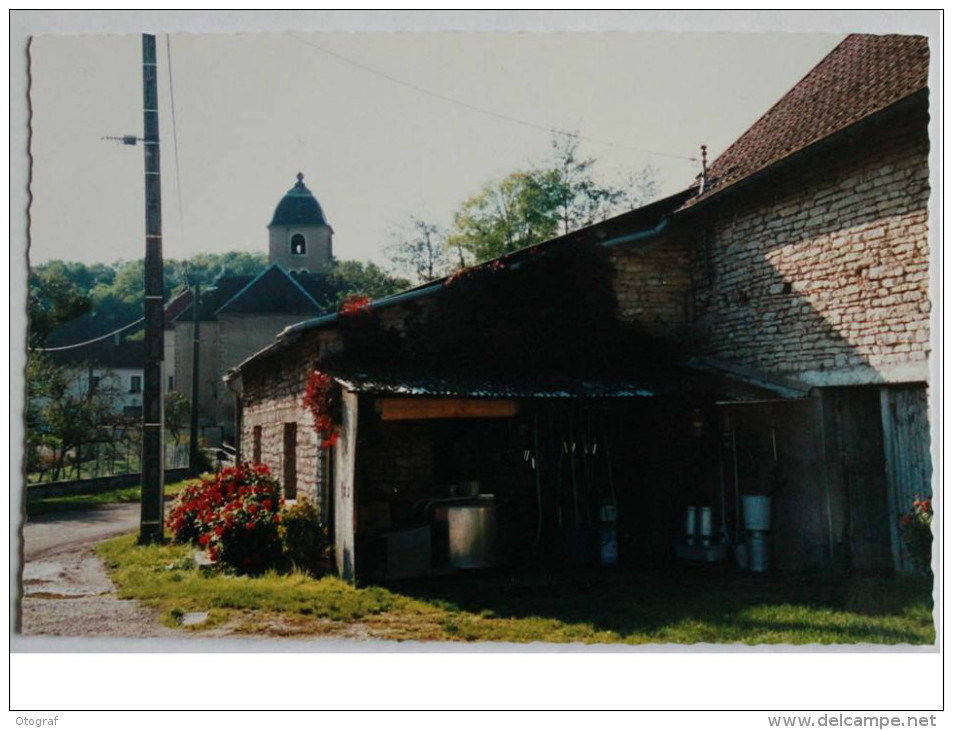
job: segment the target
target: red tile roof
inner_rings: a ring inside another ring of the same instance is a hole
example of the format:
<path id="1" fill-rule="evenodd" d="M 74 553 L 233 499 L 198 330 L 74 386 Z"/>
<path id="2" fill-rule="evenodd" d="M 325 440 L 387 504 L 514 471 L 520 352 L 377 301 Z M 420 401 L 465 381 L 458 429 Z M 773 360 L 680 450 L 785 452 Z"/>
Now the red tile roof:
<path id="1" fill-rule="evenodd" d="M 798 151 L 890 106 L 927 86 L 929 58 L 928 39 L 922 36 L 880 35 L 850 35 L 841 43 L 756 122 L 709 167 L 708 184 L 704 193 L 690 200 L 684 207 L 689 207 L 715 194 Z"/>

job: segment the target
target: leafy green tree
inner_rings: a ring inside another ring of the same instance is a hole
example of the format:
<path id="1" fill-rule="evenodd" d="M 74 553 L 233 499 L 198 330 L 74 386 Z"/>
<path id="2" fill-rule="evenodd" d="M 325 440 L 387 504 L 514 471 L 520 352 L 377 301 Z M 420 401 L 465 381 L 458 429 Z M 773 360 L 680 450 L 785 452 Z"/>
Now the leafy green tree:
<path id="1" fill-rule="evenodd" d="M 168 391 L 164 398 L 164 420 L 165 426 L 173 438 L 174 443 L 178 444 L 182 433 L 186 427 L 190 414 L 190 402 L 183 392 L 176 391 Z"/>
<path id="2" fill-rule="evenodd" d="M 83 369 L 63 367 L 55 364 L 43 352 L 33 352 L 27 362 L 27 412 L 26 416 L 28 457 L 28 469 L 39 462 L 39 448 L 46 448 L 50 453 L 54 481 L 64 472 L 68 457 L 79 458 L 78 449 L 83 445 L 96 440 L 108 428 L 117 423 L 116 403 L 119 393 L 112 383 L 114 379 L 108 376 L 92 381 Z"/>
<path id="3" fill-rule="evenodd" d="M 342 288 L 338 300 L 338 304 L 351 294 L 356 294 L 376 299 L 393 294 L 409 287 L 411 282 L 400 277 L 393 276 L 373 262 L 367 262 L 344 260 L 335 260 L 330 274 L 331 280 Z"/>
<path id="4" fill-rule="evenodd" d="M 63 271 L 31 273 L 28 280 L 29 289 L 28 310 L 30 341 L 32 347 L 42 346 L 56 329 L 66 323 L 74 320 L 88 312 L 92 306 L 92 299 L 69 280 Z"/>
<path id="5" fill-rule="evenodd" d="M 561 133 L 553 135 L 552 159 L 549 164 L 517 171 L 485 185 L 479 193 L 463 202 L 453 217 L 453 229 L 447 239 L 447 246 L 470 253 L 477 261 L 488 260 L 595 223 L 643 204 L 657 193 L 657 171 L 649 165 L 619 184 L 602 181 L 596 172 L 597 158 L 580 155 L 578 135 Z"/>
<path id="6" fill-rule="evenodd" d="M 453 231 L 448 238 L 449 246 L 467 251 L 478 261 L 494 258 L 540 242 L 554 236 L 558 229 L 559 222 L 556 192 L 553 172 L 545 170 L 530 170 L 511 173 L 501 180 L 488 183 L 474 196 L 466 200 L 456 212 L 453 219 Z"/>

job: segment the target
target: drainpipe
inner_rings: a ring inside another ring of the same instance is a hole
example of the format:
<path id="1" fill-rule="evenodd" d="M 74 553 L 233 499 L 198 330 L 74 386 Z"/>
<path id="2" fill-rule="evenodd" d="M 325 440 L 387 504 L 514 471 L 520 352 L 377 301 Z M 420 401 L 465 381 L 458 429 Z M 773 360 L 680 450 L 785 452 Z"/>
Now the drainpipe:
<path id="1" fill-rule="evenodd" d="M 666 230 L 669 224 L 670 217 L 666 216 L 657 225 L 652 228 L 616 237 L 603 241 L 601 245 L 607 248 L 622 244 L 651 239 L 656 237 Z"/>
<path id="2" fill-rule="evenodd" d="M 240 465 L 243 461 L 242 456 L 243 426 L 242 375 L 232 378 L 227 377 L 222 378 L 233 395 L 235 406 L 235 462 L 236 466 Z"/>

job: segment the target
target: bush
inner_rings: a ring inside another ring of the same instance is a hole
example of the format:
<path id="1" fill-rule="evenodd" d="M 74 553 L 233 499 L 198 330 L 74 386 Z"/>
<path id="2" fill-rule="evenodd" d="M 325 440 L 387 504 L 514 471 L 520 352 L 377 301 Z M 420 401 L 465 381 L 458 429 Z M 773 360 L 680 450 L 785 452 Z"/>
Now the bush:
<path id="1" fill-rule="evenodd" d="M 932 545 L 933 539 L 931 527 L 933 515 L 932 502 L 929 498 L 922 500 L 916 495 L 911 510 L 900 517 L 900 526 L 903 542 L 911 559 L 918 570 L 927 574 L 931 571 Z"/>
<path id="2" fill-rule="evenodd" d="M 190 483 L 175 497 L 167 521 L 167 526 L 172 533 L 173 540 L 178 543 L 197 542 L 204 531 L 205 526 L 212 520 L 215 511 L 223 503 L 225 494 L 222 483 L 215 475 L 206 474 L 200 479 Z"/>
<path id="3" fill-rule="evenodd" d="M 167 523 L 177 542 L 195 542 L 206 548 L 210 557 L 221 564 L 241 572 L 254 573 L 261 572 L 279 561 L 281 556 L 281 543 L 278 535 L 279 509 L 283 502 L 280 493 L 280 486 L 264 465 L 245 465 L 223 469 L 219 474 L 205 476 L 201 481 L 187 487 L 177 498 Z"/>
<path id="4" fill-rule="evenodd" d="M 199 543 L 207 546 L 210 557 L 240 572 L 253 573 L 261 572 L 277 563 L 281 556 L 281 543 L 278 535 L 279 509 L 283 502 L 278 483 L 263 465 L 243 465 L 221 471 L 222 481 L 226 482 L 226 500 L 214 513 L 207 530 L 199 539 Z"/>
<path id="5" fill-rule="evenodd" d="M 318 576 L 325 572 L 328 553 L 328 537 L 326 527 L 320 523 L 318 509 L 307 497 L 299 497 L 296 504 L 285 508 L 282 512 L 279 532 L 286 558 L 296 567 Z"/>

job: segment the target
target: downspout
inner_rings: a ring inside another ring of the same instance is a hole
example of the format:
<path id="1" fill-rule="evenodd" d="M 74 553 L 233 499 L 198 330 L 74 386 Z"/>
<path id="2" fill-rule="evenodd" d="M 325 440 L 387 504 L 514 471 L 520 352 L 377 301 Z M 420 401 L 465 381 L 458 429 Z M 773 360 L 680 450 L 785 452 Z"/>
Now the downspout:
<path id="1" fill-rule="evenodd" d="M 243 390 L 242 377 L 240 373 L 236 376 L 232 377 L 232 373 L 228 373 L 223 379 L 228 389 L 233 394 L 235 406 L 235 447 L 236 453 L 235 457 L 236 467 L 242 463 L 243 419 L 243 405 L 242 394 Z"/>

